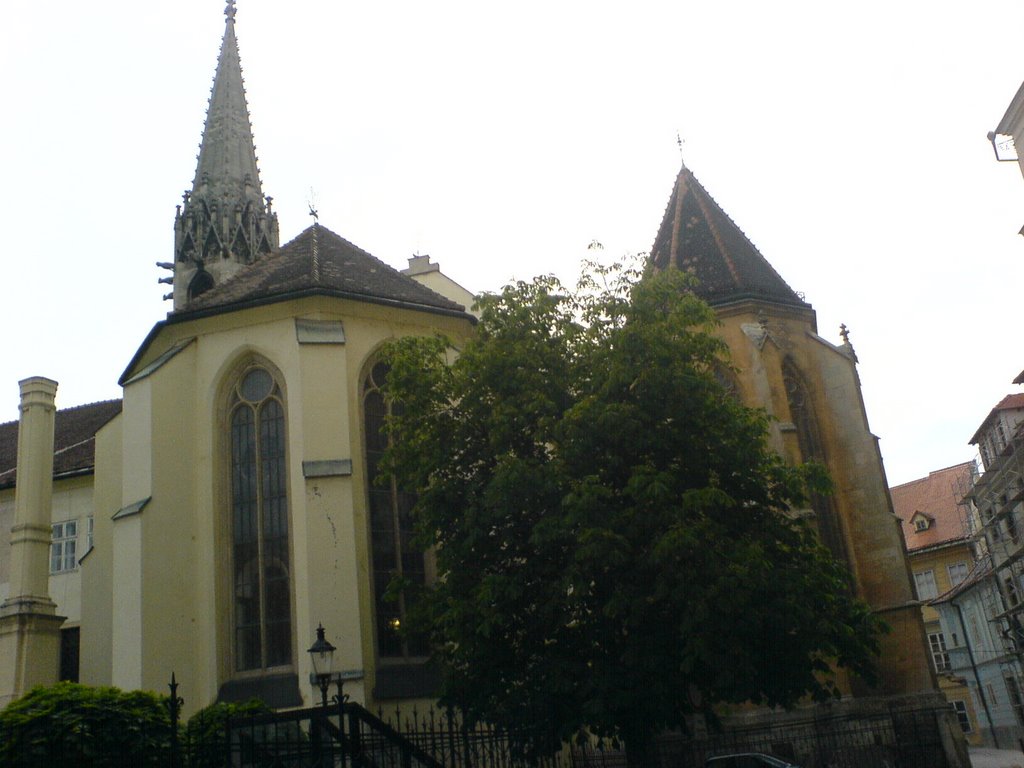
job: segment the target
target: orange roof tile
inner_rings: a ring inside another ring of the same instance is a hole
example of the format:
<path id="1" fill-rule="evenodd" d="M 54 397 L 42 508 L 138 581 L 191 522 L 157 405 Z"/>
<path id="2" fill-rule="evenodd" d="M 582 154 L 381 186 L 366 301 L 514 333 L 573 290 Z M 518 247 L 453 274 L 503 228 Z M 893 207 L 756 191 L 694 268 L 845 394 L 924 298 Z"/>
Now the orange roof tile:
<path id="1" fill-rule="evenodd" d="M 901 521 L 908 552 L 967 538 L 963 514 L 959 502 L 967 491 L 974 466 L 973 461 L 934 471 L 926 477 L 893 487 L 890 491 L 895 513 Z M 930 526 L 921 532 L 916 529 L 912 521 L 918 511 L 930 519 Z"/>

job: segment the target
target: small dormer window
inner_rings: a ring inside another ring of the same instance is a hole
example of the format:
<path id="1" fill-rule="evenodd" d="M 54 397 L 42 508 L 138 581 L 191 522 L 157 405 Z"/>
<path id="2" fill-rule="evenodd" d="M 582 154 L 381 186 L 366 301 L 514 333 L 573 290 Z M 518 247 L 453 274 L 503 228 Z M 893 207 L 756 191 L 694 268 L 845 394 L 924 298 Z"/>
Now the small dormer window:
<path id="1" fill-rule="evenodd" d="M 932 523 L 932 518 L 919 511 L 915 513 L 911 519 L 911 524 L 913 525 L 915 532 L 923 532 L 929 529 Z"/>

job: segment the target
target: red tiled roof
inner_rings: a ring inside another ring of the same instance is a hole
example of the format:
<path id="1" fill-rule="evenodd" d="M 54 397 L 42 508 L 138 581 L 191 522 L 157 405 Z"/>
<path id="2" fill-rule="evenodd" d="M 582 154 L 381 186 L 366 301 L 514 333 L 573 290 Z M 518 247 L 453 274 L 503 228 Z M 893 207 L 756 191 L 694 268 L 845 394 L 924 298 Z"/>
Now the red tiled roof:
<path id="1" fill-rule="evenodd" d="M 59 410 L 55 417 L 54 458 L 54 477 L 91 470 L 94 466 L 95 444 L 95 433 L 120 412 L 122 407 L 122 400 L 110 400 Z M 16 484 L 18 421 L 0 424 L 0 488 L 9 488 Z"/>
<path id="2" fill-rule="evenodd" d="M 967 462 L 932 472 L 926 477 L 893 487 L 890 491 L 895 513 L 901 521 L 908 552 L 967 538 L 959 502 L 967 492 L 974 467 L 974 462 Z M 932 520 L 930 526 L 925 531 L 917 531 L 911 521 L 918 511 Z"/>

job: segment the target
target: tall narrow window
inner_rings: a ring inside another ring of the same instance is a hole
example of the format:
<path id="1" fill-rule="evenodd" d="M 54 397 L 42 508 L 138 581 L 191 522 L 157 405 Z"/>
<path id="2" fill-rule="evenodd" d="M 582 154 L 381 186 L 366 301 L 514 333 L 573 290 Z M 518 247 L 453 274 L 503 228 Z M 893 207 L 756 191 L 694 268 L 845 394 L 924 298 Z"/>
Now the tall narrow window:
<path id="1" fill-rule="evenodd" d="M 242 376 L 232 393 L 229 419 L 231 468 L 233 615 L 234 664 L 237 671 L 252 671 L 287 665 L 292 661 L 289 535 L 285 467 L 285 435 L 284 412 L 280 390 L 272 375 L 262 367 L 252 367 Z"/>
<path id="2" fill-rule="evenodd" d="M 379 465 L 389 439 L 385 429 L 385 420 L 393 408 L 400 407 L 386 401 L 381 391 L 388 372 L 387 365 L 377 363 L 365 381 L 363 392 L 366 461 L 369 490 L 369 508 L 374 598 L 378 653 L 383 658 L 405 658 L 429 655 L 428 644 L 424 637 L 403 635 L 400 631 L 411 607 L 412 595 L 406 590 L 394 597 L 386 593 L 393 576 L 399 576 L 419 587 L 425 583 L 425 561 L 423 552 L 413 545 L 411 512 L 415 499 L 414 494 L 400 489 L 393 477 L 383 478 Z"/>
<path id="3" fill-rule="evenodd" d="M 72 520 L 52 525 L 50 572 L 55 574 L 74 570 L 76 566 L 77 522 Z"/>
<path id="4" fill-rule="evenodd" d="M 928 570 L 914 573 L 915 582 L 917 594 L 919 600 L 930 600 L 936 598 L 938 593 L 933 570 Z"/>
<path id="5" fill-rule="evenodd" d="M 827 457 L 809 390 L 801 374 L 791 359 L 785 358 L 782 367 L 783 377 L 791 419 L 795 427 L 802 460 L 825 464 Z M 832 497 L 812 492 L 810 500 L 816 517 L 821 540 L 831 552 L 835 558 L 845 563 L 850 563 L 840 520 Z"/>
<path id="6" fill-rule="evenodd" d="M 929 643 L 934 667 L 937 672 L 945 672 L 950 670 L 950 659 L 944 636 L 941 632 L 928 634 Z"/>

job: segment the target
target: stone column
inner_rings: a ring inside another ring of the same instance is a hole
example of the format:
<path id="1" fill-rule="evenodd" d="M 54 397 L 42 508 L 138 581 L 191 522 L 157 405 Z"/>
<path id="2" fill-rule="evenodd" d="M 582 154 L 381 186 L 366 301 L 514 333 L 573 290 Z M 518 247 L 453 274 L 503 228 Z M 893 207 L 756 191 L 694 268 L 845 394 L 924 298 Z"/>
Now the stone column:
<path id="1" fill-rule="evenodd" d="M 20 382 L 21 396 L 14 522 L 11 531 L 11 562 L 8 598 L 0 606 L 0 705 L 19 696 L 35 685 L 56 683 L 59 673 L 60 627 L 65 618 L 56 615 L 56 606 L 48 594 L 51 524 L 56 382 L 42 377 L 31 377 Z"/>

